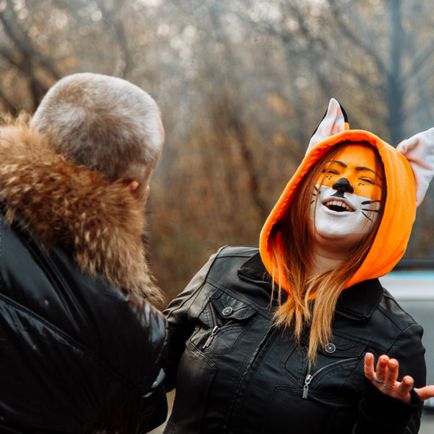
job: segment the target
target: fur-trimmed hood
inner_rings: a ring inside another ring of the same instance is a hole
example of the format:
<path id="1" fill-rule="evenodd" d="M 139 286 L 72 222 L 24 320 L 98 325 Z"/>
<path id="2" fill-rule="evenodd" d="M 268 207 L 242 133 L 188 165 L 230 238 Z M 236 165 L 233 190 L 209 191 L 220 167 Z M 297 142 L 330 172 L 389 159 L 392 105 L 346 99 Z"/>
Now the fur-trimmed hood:
<path id="1" fill-rule="evenodd" d="M 145 211 L 142 203 L 135 199 L 123 183 L 108 181 L 103 175 L 76 164 L 55 152 L 45 138 L 27 126 L 18 123 L 0 128 L 0 200 L 6 204 L 6 219 L 9 224 L 13 222 L 33 231 L 46 246 L 59 246 L 71 252 L 82 270 L 92 275 L 100 274 L 121 291 L 132 301 L 136 302 L 145 299 L 157 304 L 161 299 L 161 294 L 154 282 L 145 258 L 145 249 L 142 239 L 146 226 Z"/>

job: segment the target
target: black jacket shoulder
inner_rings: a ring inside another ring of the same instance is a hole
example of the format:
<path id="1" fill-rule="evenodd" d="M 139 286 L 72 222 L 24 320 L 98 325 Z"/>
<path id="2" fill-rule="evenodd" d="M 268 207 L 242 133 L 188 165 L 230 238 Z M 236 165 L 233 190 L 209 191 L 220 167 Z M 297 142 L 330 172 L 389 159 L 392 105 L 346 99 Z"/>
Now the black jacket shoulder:
<path id="1" fill-rule="evenodd" d="M 129 420 L 127 413 L 135 414 L 133 408 L 114 417 L 114 409 L 120 410 L 126 401 L 132 407 L 141 405 L 144 396 L 149 393 L 158 373 L 166 335 L 166 322 L 161 313 L 147 303 L 139 313 L 134 312 L 123 295 L 103 278 L 90 276 L 82 272 L 69 254 L 59 248 L 45 249 L 31 233 L 12 229 L 0 219 L 0 337 L 2 341 L 0 363 L 0 424 L 25 431 L 31 426 L 34 432 L 89 432 L 110 419 Z"/>

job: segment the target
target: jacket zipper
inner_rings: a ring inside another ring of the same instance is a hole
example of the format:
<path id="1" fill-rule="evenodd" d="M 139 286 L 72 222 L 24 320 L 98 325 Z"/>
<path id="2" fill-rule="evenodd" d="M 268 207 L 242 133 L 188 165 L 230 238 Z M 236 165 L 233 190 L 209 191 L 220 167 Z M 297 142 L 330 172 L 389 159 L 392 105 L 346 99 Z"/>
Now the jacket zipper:
<path id="1" fill-rule="evenodd" d="M 311 370 L 311 362 L 308 363 L 308 367 L 304 382 L 303 389 L 302 397 L 303 399 L 307 399 L 308 398 L 309 388 L 312 381 L 316 376 L 324 370 L 342 363 L 359 359 L 356 357 L 352 357 L 354 358 L 349 358 L 337 361 L 324 366 L 314 373 L 312 375 Z"/>
<path id="2" fill-rule="evenodd" d="M 214 308 L 211 302 L 210 301 L 209 307 L 210 305 L 211 320 L 213 327 L 211 333 L 206 340 L 202 347 L 202 351 L 208 348 L 211 344 L 218 332 L 219 332 L 220 328 L 217 324 L 216 316 L 215 313 Z"/>
<path id="3" fill-rule="evenodd" d="M 215 311 L 212 303 L 211 301 L 209 307 L 210 305 L 211 320 L 213 327 L 211 333 L 206 340 L 202 347 L 202 351 L 206 349 L 210 346 L 213 341 L 215 337 L 222 328 L 228 329 L 229 325 L 234 323 L 235 321 L 232 319 L 230 319 L 224 323 L 221 327 L 217 325 L 217 320 Z"/>
<path id="4" fill-rule="evenodd" d="M 206 341 L 202 347 L 202 350 L 204 350 L 208 348 L 211 344 L 214 338 L 218 332 L 219 330 L 219 328 L 216 324 L 212 330 L 211 334 L 208 337 Z"/>
<path id="5" fill-rule="evenodd" d="M 306 376 L 304 381 L 302 397 L 303 399 L 307 399 L 308 396 L 309 386 L 312 380 L 313 376 L 311 373 L 311 363 L 309 360 L 308 365 L 308 367 Z"/>

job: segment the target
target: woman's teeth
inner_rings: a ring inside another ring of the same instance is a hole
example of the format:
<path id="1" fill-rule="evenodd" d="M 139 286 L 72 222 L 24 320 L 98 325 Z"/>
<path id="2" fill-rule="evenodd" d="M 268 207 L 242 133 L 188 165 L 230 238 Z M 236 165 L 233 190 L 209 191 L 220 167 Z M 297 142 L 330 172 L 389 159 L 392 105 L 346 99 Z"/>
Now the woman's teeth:
<path id="1" fill-rule="evenodd" d="M 348 211 L 350 212 L 355 211 L 349 205 L 342 201 L 338 200 L 330 200 L 325 203 L 325 206 L 331 210 L 339 212 Z"/>

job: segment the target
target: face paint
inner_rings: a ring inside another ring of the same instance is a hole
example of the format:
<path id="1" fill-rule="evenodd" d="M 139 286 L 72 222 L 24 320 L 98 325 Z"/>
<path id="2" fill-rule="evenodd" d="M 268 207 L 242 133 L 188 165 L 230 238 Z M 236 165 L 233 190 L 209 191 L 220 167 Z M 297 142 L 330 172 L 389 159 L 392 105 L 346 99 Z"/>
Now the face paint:
<path id="1" fill-rule="evenodd" d="M 359 241 L 371 231 L 380 211 L 382 190 L 381 185 L 382 173 L 378 173 L 380 169 L 376 163 L 375 151 L 368 145 L 352 144 L 343 147 L 325 165 L 321 174 L 317 180 L 314 189 L 311 210 L 311 218 L 315 228 L 315 234 L 317 239 L 342 242 L 350 247 Z"/>

